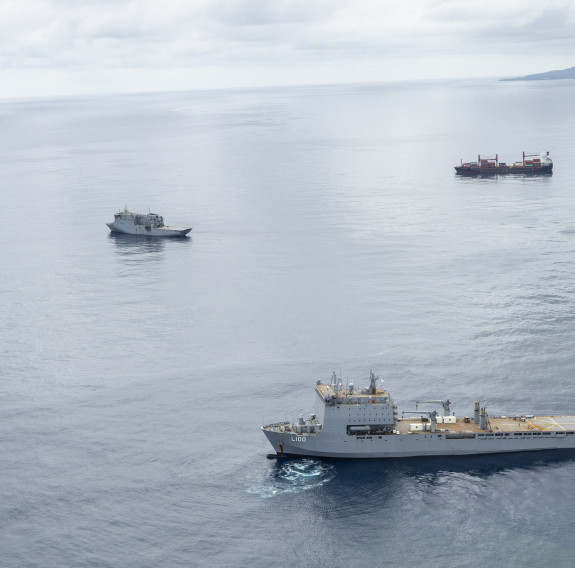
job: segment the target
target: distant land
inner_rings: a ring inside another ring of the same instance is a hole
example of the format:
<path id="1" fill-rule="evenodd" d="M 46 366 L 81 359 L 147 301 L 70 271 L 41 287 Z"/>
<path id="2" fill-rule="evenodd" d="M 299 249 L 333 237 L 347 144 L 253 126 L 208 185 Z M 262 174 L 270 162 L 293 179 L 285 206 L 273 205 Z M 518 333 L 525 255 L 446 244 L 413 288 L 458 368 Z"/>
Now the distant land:
<path id="1" fill-rule="evenodd" d="M 535 74 L 528 75 L 521 77 L 499 79 L 502 81 L 525 81 L 548 80 L 571 79 L 575 79 L 575 66 L 567 69 L 561 70 L 556 70 Z"/>

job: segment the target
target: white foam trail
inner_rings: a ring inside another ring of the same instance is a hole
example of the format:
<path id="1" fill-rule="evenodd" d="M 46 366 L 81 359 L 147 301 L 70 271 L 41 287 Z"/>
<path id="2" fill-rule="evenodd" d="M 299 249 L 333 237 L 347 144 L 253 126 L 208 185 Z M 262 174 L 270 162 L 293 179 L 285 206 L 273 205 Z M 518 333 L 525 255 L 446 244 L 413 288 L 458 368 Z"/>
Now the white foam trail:
<path id="1" fill-rule="evenodd" d="M 264 498 L 269 498 L 286 494 L 297 493 L 322 486 L 334 477 L 334 473 L 333 466 L 321 462 L 321 461 L 309 459 L 296 459 L 298 460 L 281 461 L 273 464 L 273 467 L 267 473 L 264 479 L 260 482 L 248 488 L 248 492 Z"/>

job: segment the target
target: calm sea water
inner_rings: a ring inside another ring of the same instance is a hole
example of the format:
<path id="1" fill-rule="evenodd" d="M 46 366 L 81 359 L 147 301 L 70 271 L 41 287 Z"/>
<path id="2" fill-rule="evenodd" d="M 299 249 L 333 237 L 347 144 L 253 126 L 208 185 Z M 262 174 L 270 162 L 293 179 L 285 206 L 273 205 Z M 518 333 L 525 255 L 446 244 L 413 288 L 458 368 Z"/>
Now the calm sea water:
<path id="1" fill-rule="evenodd" d="M 291 418 L 312 409 L 314 381 L 329 378 L 333 370 L 360 385 L 374 368 L 401 409 L 410 409 L 417 398 L 450 398 L 458 415 L 470 414 L 476 398 L 492 413 L 575 413 L 575 185 L 575 82 L 476 81 L 320 87 L 86 98 L 7 101 L 0 103 L 0 180 L 3 227 L 0 245 L 0 407 L 0 565 L 10 567 L 65 567 L 394 566 L 437 565 L 449 567 L 572 565 L 575 552 L 575 454 L 529 454 L 493 457 L 363 461 L 267 460 L 268 444 L 260 430 L 261 423 Z M 481 153 L 512 162 L 524 151 L 550 150 L 556 173 L 544 178 L 458 179 L 452 167 Z M 110 235 L 105 223 L 122 207 L 163 214 L 168 224 L 192 224 L 192 238 L 170 242 Z"/>

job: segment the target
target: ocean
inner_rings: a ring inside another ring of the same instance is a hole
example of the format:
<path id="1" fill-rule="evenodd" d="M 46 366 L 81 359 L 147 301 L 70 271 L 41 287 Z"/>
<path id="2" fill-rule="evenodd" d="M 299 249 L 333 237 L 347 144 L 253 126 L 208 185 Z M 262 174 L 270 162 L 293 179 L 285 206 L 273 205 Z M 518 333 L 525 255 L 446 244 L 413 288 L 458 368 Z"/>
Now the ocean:
<path id="1" fill-rule="evenodd" d="M 350 461 L 303 459 L 275 461 L 259 426 L 313 411 L 315 380 L 328 380 L 333 371 L 360 387 L 374 369 L 401 410 L 413 409 L 416 400 L 449 398 L 457 415 L 470 415 L 476 399 L 492 414 L 575 414 L 575 194 L 575 81 L 501 82 L 494 80 L 464 80 L 9 100 L 0 103 L 0 178 L 3 227 L 0 245 L 0 406 L 0 565 L 12 568 L 277 567 L 410 567 L 429 563 L 443 567 L 572 566 L 575 553 L 575 453 L 531 453 L 502 456 Z M 550 177 L 460 178 L 452 167 L 482 154 L 512 163 L 525 152 L 549 151 L 556 167 Z M 168 225 L 192 225 L 191 239 L 162 240 L 109 234 L 106 224 L 122 208 L 162 214 Z"/>

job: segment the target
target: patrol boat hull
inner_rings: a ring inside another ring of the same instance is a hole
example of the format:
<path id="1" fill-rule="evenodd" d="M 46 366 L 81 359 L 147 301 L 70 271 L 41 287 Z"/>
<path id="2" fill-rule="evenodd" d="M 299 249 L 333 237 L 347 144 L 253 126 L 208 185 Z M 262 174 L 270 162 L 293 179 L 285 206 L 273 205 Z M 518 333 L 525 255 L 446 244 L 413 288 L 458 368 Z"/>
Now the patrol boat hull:
<path id="1" fill-rule="evenodd" d="M 115 214 L 113 223 L 106 223 L 112 232 L 135 235 L 161 237 L 184 237 L 193 229 L 181 227 L 165 226 L 163 222 L 163 217 L 154 213 L 142 214 L 135 213 L 125 210 Z"/>
<path id="2" fill-rule="evenodd" d="M 370 387 L 359 391 L 341 388 L 336 381 L 330 385 L 316 384 L 316 411 L 305 421 L 302 416 L 297 422 L 282 422 L 266 425 L 261 428 L 278 456 L 300 456 L 349 459 L 471 455 L 566 449 L 575 449 L 575 416 L 511 416 L 489 417 L 485 409 L 475 402 L 474 417 L 457 418 L 451 415 L 440 416 L 436 411 L 410 411 L 406 413 L 417 416 L 399 418 L 391 397 L 385 390 L 375 388 L 375 378 L 372 374 Z M 450 401 L 432 401 L 448 407 Z"/>

